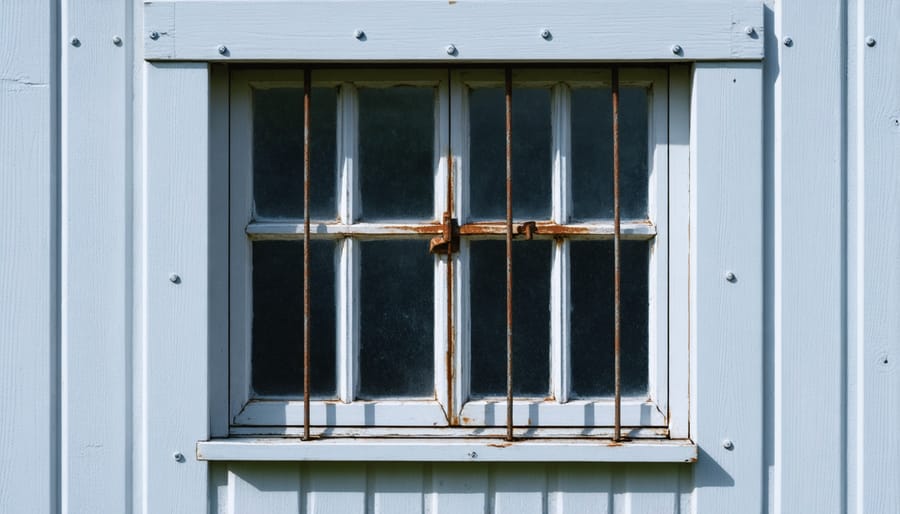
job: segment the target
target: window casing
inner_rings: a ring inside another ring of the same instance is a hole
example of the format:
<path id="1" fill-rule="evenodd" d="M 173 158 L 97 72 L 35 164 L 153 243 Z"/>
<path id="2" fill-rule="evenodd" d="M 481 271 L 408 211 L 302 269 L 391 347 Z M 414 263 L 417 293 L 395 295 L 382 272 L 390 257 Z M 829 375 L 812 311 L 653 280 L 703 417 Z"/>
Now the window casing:
<path id="1" fill-rule="evenodd" d="M 334 278 L 334 394 L 313 396 L 310 420 L 316 434 L 426 435 L 441 426 L 440 434 L 501 435 L 506 422 L 506 398 L 474 392 L 472 365 L 480 356 L 472 348 L 472 327 L 480 321 L 472 312 L 476 267 L 472 261 L 473 247 L 506 233 L 501 218 L 476 215 L 471 147 L 470 92 L 503 86 L 503 70 L 458 67 L 425 69 L 313 69 L 313 103 L 325 87 L 335 91 L 334 216 L 312 214 L 312 241 L 335 241 Z M 513 252 L 522 245 L 543 244 L 549 248 L 548 299 L 548 382 L 546 395 L 516 395 L 513 412 L 517 436 L 610 436 L 615 402 L 609 394 L 573 395 L 572 309 L 574 252 L 583 256 L 587 247 L 612 241 L 612 216 L 576 216 L 580 190 L 573 195 L 573 141 L 583 142 L 584 133 L 573 134 L 573 91 L 600 90 L 610 86 L 610 66 L 545 69 L 517 66 L 513 72 L 513 106 L 522 87 L 547 90 L 550 104 L 548 211 L 544 217 L 515 217 L 514 226 L 536 221 L 534 241 L 515 242 Z M 670 173 L 687 173 L 687 163 L 670 164 L 669 139 L 685 140 L 688 127 L 669 123 L 669 102 L 688 102 L 688 98 L 670 94 L 670 75 L 665 67 L 621 67 L 620 87 L 646 90 L 646 216 L 622 216 L 622 241 L 644 241 L 647 246 L 646 303 L 646 392 L 622 397 L 622 424 L 628 437 L 666 437 L 674 417 L 686 418 L 688 413 L 669 409 L 669 395 L 687 395 L 687 369 L 669 369 L 669 362 L 685 362 L 689 336 L 668 323 L 668 300 L 687 302 L 688 292 L 670 284 L 669 275 L 688 273 L 668 266 L 670 252 L 687 252 L 688 241 L 668 239 L 669 226 L 687 227 L 689 213 L 671 207 Z M 262 213 L 254 201 L 254 91 L 293 89 L 302 115 L 303 70 L 233 70 L 231 82 L 231 220 L 230 253 L 231 313 L 230 414 L 232 434 L 294 434 L 303 424 L 303 395 L 260 394 L 254 391 L 254 245 L 293 240 L 302 248 L 303 216 Z M 432 354 L 433 395 L 379 397 L 360 395 L 360 277 L 363 273 L 363 248 L 374 241 L 418 241 L 426 253 L 429 239 L 441 233 L 448 192 L 447 154 L 453 149 L 453 215 L 460 223 L 459 251 L 453 254 L 452 301 L 453 350 L 449 349 L 447 319 L 447 255 L 431 256 L 433 297 Z M 399 85 L 434 89 L 433 211 L 417 217 L 370 219 L 365 212 L 366 191 L 361 194 L 360 143 L 360 90 Z M 302 353 L 302 307 L 295 342 Z M 516 172 L 514 159 L 513 178 L 515 196 Z M 687 92 L 683 85 L 672 90 Z"/>

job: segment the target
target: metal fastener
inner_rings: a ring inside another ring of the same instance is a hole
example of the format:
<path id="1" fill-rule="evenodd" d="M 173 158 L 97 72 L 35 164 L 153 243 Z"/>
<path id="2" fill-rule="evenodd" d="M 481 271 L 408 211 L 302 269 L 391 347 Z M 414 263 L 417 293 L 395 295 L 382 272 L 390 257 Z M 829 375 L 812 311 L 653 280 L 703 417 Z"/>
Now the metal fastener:
<path id="1" fill-rule="evenodd" d="M 677 44 L 676 44 L 671 47 L 672 54 L 679 55 L 681 54 L 683 50 L 681 46 Z"/>
<path id="2" fill-rule="evenodd" d="M 744 33 L 749 36 L 752 36 L 755 32 L 755 28 L 752 26 L 746 26 L 744 29 Z"/>
<path id="3" fill-rule="evenodd" d="M 551 33 L 549 29 L 547 28 L 542 28 L 540 34 L 542 38 L 546 40 L 550 40 L 551 38 Z"/>
<path id="4" fill-rule="evenodd" d="M 170 282 L 177 284 L 181 282 L 181 279 L 179 275 L 175 273 L 170 273 L 169 278 Z"/>
<path id="5" fill-rule="evenodd" d="M 734 449 L 734 443 L 729 439 L 725 439 L 722 443 L 723 448 L 724 448 L 729 451 Z"/>
<path id="6" fill-rule="evenodd" d="M 361 40 L 365 38 L 365 33 L 364 31 L 360 29 L 356 29 L 354 33 L 354 37 L 359 40 Z"/>
<path id="7" fill-rule="evenodd" d="M 876 40 L 872 37 L 870 36 L 865 39 L 866 46 L 873 47 L 876 45 Z"/>
<path id="8" fill-rule="evenodd" d="M 113 44 L 117 46 L 121 46 L 122 42 L 122 38 L 119 36 L 117 35 L 112 38 L 112 40 Z"/>
<path id="9" fill-rule="evenodd" d="M 79 47 L 81 44 L 80 40 L 76 37 L 72 37 L 74 38 L 71 38 L 70 43 L 73 47 Z"/>
<path id="10" fill-rule="evenodd" d="M 725 279 L 729 282 L 735 283 L 737 279 L 736 276 L 733 272 L 729 271 L 725 273 Z"/>
<path id="11" fill-rule="evenodd" d="M 158 40 L 160 36 L 160 35 L 157 31 L 153 31 L 149 33 L 149 36 L 151 40 Z"/>
<path id="12" fill-rule="evenodd" d="M 218 53 L 225 56 L 228 51 L 227 47 L 224 45 L 219 45 L 217 48 Z"/>
<path id="13" fill-rule="evenodd" d="M 174 452 L 173 454 L 173 458 L 175 461 L 180 463 L 185 461 L 185 459 L 183 454 L 179 452 Z"/>
<path id="14" fill-rule="evenodd" d="M 793 45 L 793 41 L 791 37 L 784 37 L 783 39 L 783 43 L 786 47 L 790 47 Z"/>
<path id="15" fill-rule="evenodd" d="M 455 55 L 457 52 L 457 48 L 452 44 L 448 45 L 447 45 L 445 49 L 447 54 L 450 55 Z"/>
<path id="16" fill-rule="evenodd" d="M 477 459 L 478 457 L 478 456 L 477 452 L 473 451 L 469 453 L 468 456 L 473 459 Z"/>

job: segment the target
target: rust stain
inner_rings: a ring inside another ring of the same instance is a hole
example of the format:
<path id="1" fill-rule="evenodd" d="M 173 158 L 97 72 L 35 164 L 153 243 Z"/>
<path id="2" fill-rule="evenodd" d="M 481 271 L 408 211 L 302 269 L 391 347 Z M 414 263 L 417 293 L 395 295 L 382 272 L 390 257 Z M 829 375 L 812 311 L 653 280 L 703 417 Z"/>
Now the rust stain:
<path id="1" fill-rule="evenodd" d="M 509 441 L 501 443 L 490 443 L 486 445 L 488 446 L 498 448 L 505 448 L 511 446 L 513 443 Z"/>
<path id="2" fill-rule="evenodd" d="M 473 422 L 472 418 L 466 417 L 465 416 L 461 418 L 462 424 L 465 425 L 471 424 Z"/>
<path id="3" fill-rule="evenodd" d="M 529 229 L 533 235 L 561 236 L 571 235 L 590 234 L 592 230 L 588 227 L 580 226 L 568 226 L 549 221 L 532 222 L 523 223 L 517 227 L 514 235 L 525 235 L 527 239 Z M 464 236 L 495 235 L 504 235 L 507 231 L 505 222 L 477 222 L 465 224 L 459 227 L 459 233 Z"/>

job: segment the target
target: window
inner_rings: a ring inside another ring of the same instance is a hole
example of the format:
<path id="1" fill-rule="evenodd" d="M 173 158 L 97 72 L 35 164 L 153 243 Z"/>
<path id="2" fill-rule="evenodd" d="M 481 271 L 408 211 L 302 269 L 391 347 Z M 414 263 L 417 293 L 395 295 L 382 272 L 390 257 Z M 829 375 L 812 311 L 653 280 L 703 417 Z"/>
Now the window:
<path id="1" fill-rule="evenodd" d="M 310 421 L 313 435 L 504 435 L 507 422 L 505 71 L 482 67 L 367 69 L 324 67 L 310 71 Z M 516 437 L 612 436 L 615 420 L 613 310 L 612 66 L 538 68 L 519 65 L 511 69 L 512 201 L 514 239 L 512 246 L 512 422 Z M 303 427 L 304 70 L 247 69 L 231 71 L 230 389 L 232 434 L 297 434 Z M 687 362 L 688 334 L 669 322 L 669 302 L 688 302 L 684 282 L 668 279 L 688 272 L 669 266 L 670 253 L 687 253 L 688 241 L 669 239 L 670 226 L 686 233 L 688 214 L 680 201 L 670 206 L 670 173 L 687 173 L 686 162 L 670 167 L 669 140 L 676 133 L 684 141 L 689 127 L 670 123 L 668 103 L 689 101 L 671 94 L 668 67 L 618 67 L 621 242 L 621 426 L 629 438 L 666 438 L 674 418 L 686 418 L 688 413 L 670 409 L 669 396 L 687 394 L 687 369 L 670 369 L 670 362 Z M 687 184 L 681 175 L 671 183 Z"/>

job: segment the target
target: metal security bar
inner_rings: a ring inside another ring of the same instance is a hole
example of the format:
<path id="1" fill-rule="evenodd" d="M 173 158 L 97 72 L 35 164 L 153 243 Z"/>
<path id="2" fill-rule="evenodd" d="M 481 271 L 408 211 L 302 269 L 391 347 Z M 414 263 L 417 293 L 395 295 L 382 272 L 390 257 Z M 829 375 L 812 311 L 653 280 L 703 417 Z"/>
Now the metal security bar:
<path id="1" fill-rule="evenodd" d="M 310 142 L 310 118 L 311 72 L 310 68 L 304 68 L 304 142 L 303 147 L 304 169 L 304 245 L 303 249 L 304 269 L 303 287 L 304 317 L 304 358 L 303 362 L 304 384 L 304 440 L 310 440 L 310 364 L 311 360 L 310 351 L 310 287 L 309 283 L 310 273 Z"/>
<path id="2" fill-rule="evenodd" d="M 621 441 L 621 356 L 620 345 L 621 323 L 620 260 L 620 241 L 621 237 L 619 179 L 620 171 L 619 140 L 619 71 L 618 67 L 613 67 L 611 91 L 612 101 L 613 151 L 613 186 L 614 208 L 614 343 L 615 406 L 614 423 L 614 441 Z"/>
<path id="3" fill-rule="evenodd" d="M 512 345 L 512 242 L 513 235 L 512 222 L 513 218 L 512 207 L 512 76 L 511 67 L 506 67 L 505 72 L 505 111 L 506 115 L 505 122 L 506 156 L 506 280 L 507 306 L 506 318 L 507 324 L 506 328 L 507 344 L 507 408 L 506 419 L 507 429 L 506 440 L 513 441 L 513 368 Z"/>

